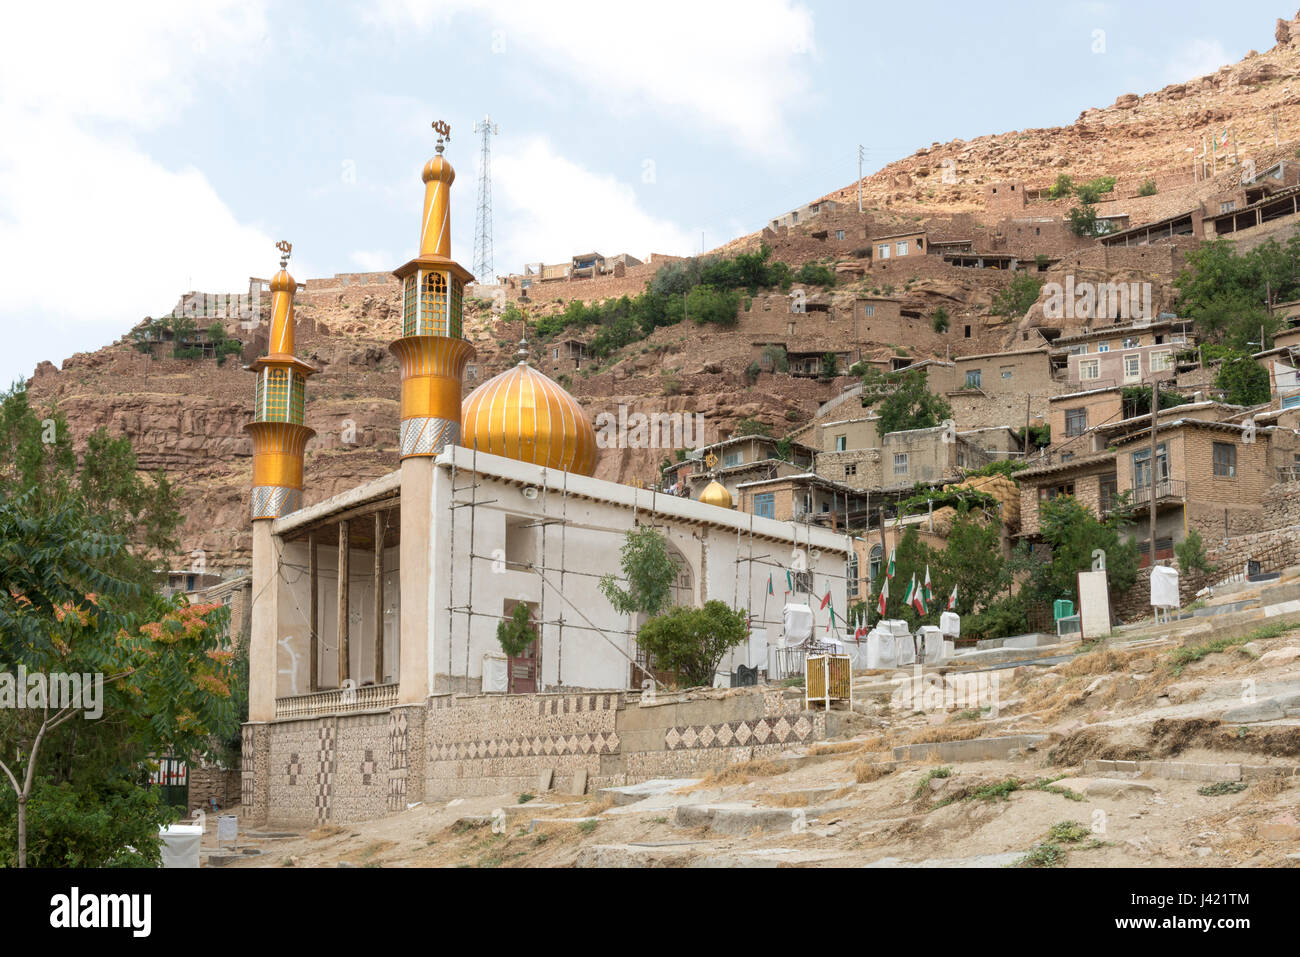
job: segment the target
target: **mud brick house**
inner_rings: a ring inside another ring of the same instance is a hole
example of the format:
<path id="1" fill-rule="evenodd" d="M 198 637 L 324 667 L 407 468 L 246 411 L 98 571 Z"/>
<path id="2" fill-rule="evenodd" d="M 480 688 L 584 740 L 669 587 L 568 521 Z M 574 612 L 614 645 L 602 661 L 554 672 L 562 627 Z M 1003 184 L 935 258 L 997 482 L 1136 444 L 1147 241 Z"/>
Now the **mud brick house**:
<path id="1" fill-rule="evenodd" d="M 1178 354 L 1194 347 L 1196 340 L 1192 320 L 1164 317 L 1153 321 L 1105 325 L 1068 335 L 1052 336 L 1045 330 L 1051 340 L 1050 358 L 1053 375 L 1074 387 L 1095 388 L 1139 382 L 1151 372 L 1170 369 L 1176 364 Z"/>
<path id="2" fill-rule="evenodd" d="M 1148 526 L 1143 519 L 1154 495 L 1157 509 L 1157 558 L 1173 557 L 1173 546 L 1195 528 L 1207 542 L 1258 531 L 1264 520 L 1262 495 L 1295 461 L 1296 438 L 1292 430 L 1272 424 L 1278 416 L 1260 421 L 1243 408 L 1203 401 L 1160 411 L 1156 433 L 1157 449 L 1152 469 L 1150 417 L 1137 416 L 1104 423 L 1089 429 L 1095 451 L 1058 451 L 1048 463 L 1016 473 L 1021 486 L 1022 536 L 1038 534 L 1040 505 L 1060 495 L 1073 495 L 1101 515 L 1112 509 L 1116 494 L 1128 492 L 1130 505 L 1140 511 L 1139 520 L 1128 532 L 1144 546 L 1144 562 L 1149 560 Z"/>
<path id="3" fill-rule="evenodd" d="M 692 453 L 686 462 L 670 467 L 675 476 L 679 493 L 698 501 L 705 489 L 715 480 L 723 486 L 732 497 L 733 504 L 737 499 L 739 485 L 746 482 L 802 473 L 812 467 L 815 450 L 797 442 L 792 442 L 787 456 L 783 458 L 777 440 L 766 436 L 742 436 L 728 439 L 701 448 Z"/>
<path id="4" fill-rule="evenodd" d="M 546 347 L 550 353 L 551 364 L 557 371 L 564 372 L 577 371 L 590 357 L 590 353 L 587 343 L 579 339 L 570 337 L 554 341 Z"/>
<path id="5" fill-rule="evenodd" d="M 1204 223 L 1205 215 L 1199 206 L 1193 209 L 1178 213 L 1153 222 L 1144 223 L 1099 237 L 1098 241 L 1102 246 L 1111 247 L 1143 246 L 1171 240 L 1181 236 L 1187 236 L 1202 239 L 1207 238 Z"/>
<path id="6" fill-rule="evenodd" d="M 838 532 L 869 523 L 871 495 L 863 491 L 810 472 L 789 475 L 740 483 L 738 487 L 737 508 L 756 517 L 818 525 Z"/>

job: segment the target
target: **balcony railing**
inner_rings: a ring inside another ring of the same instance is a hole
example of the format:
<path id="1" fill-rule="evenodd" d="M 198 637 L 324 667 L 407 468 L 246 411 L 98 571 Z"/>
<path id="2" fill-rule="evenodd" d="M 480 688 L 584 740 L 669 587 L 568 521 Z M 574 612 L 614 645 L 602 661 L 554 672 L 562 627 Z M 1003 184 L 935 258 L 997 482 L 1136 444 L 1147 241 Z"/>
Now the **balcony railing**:
<path id="1" fill-rule="evenodd" d="M 1165 479 L 1155 483 L 1154 490 L 1157 503 L 1164 501 L 1185 501 L 1187 485 L 1186 481 Z M 1132 489 L 1131 504 L 1135 507 L 1150 506 L 1153 488 L 1149 484 Z"/>
<path id="2" fill-rule="evenodd" d="M 381 710 L 396 705 L 398 700 L 398 683 L 371 685 L 348 689 L 334 689 L 276 699 L 276 718 L 301 718 L 346 712 Z"/>
<path id="3" fill-rule="evenodd" d="M 1294 465 L 1276 469 L 1277 482 L 1281 483 L 1286 482 L 1296 482 L 1300 481 L 1300 465 Z"/>

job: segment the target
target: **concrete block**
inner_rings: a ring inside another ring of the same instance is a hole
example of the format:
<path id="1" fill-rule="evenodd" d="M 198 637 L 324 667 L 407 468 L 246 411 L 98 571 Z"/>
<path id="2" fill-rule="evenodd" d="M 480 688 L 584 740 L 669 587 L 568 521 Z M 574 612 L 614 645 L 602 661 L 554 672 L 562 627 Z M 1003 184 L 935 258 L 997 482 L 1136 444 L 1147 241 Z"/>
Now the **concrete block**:
<path id="1" fill-rule="evenodd" d="M 554 776 L 554 770 L 549 768 L 539 773 L 538 784 L 539 793 L 549 791 L 552 787 Z"/>
<path id="2" fill-rule="evenodd" d="M 953 761 L 1004 760 L 1010 752 L 1034 746 L 1048 738 L 1045 734 L 1022 734 L 1016 735 L 980 738 L 958 741 L 938 742 L 899 746 L 893 749 L 894 760 L 921 760 L 936 751 L 941 761 Z"/>
<path id="3" fill-rule="evenodd" d="M 575 771 L 571 792 L 576 795 L 581 795 L 586 794 L 588 774 L 586 768 Z"/>
<path id="4" fill-rule="evenodd" d="M 1281 719 L 1285 716 L 1286 711 L 1275 699 L 1265 699 L 1252 704 L 1229 710 L 1223 714 L 1223 721 L 1230 723 L 1249 723 Z"/>

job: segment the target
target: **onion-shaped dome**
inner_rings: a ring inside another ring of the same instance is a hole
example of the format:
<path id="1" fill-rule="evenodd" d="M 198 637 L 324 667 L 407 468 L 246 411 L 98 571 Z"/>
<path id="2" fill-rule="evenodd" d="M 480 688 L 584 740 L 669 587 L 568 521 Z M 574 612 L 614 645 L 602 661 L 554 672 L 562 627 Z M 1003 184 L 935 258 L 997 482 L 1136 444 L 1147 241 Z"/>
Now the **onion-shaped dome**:
<path id="1" fill-rule="evenodd" d="M 700 502 L 729 509 L 733 507 L 733 500 L 731 495 L 725 487 L 715 479 L 710 482 L 702 492 L 699 498 Z"/>
<path id="2" fill-rule="evenodd" d="M 595 471 L 597 452 L 595 432 L 580 404 L 564 389 L 544 374 L 522 362 L 482 384 L 463 401 L 461 446 L 538 465 L 590 476 Z"/>

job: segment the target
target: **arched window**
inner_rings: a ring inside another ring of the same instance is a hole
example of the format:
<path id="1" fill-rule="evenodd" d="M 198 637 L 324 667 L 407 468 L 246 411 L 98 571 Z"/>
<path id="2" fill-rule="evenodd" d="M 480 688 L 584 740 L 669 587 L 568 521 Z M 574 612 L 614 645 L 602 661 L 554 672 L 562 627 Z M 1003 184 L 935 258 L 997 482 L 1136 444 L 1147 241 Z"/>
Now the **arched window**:
<path id="1" fill-rule="evenodd" d="M 424 275 L 421 298 L 421 333 L 426 334 L 438 334 L 444 332 L 447 313 L 447 281 L 445 276 L 438 272 L 429 272 Z"/>
<path id="2" fill-rule="evenodd" d="M 872 547 L 869 554 L 869 581 L 874 582 L 880 577 L 883 554 L 883 550 L 882 546 L 877 544 Z"/>

